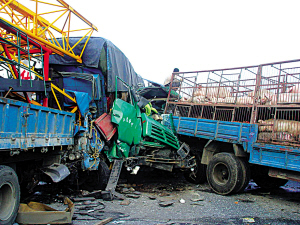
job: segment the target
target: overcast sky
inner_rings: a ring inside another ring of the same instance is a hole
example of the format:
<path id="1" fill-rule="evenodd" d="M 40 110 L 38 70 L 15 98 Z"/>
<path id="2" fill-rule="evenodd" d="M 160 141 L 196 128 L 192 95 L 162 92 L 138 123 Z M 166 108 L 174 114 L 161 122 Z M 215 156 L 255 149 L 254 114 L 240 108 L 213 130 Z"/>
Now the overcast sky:
<path id="1" fill-rule="evenodd" d="M 231 0 L 180 0 L 153 0 L 149 1 L 141 0 L 66 0 L 72 7 L 97 26 L 99 31 L 94 33 L 93 36 L 99 36 L 110 40 L 128 57 L 136 72 L 146 79 L 162 83 L 167 76 L 171 74 L 175 66 L 181 71 L 191 71 L 255 65 L 263 63 L 296 59 L 300 58 L 300 35 L 299 17 L 300 1 L 254 0 L 249 1 L 239 0 L 235 1 Z"/>

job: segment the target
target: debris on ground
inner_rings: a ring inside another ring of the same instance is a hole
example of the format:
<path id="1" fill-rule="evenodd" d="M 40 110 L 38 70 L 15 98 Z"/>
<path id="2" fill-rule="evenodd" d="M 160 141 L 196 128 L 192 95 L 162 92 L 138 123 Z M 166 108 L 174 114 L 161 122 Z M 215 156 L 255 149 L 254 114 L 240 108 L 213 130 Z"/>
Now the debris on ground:
<path id="1" fill-rule="evenodd" d="M 164 192 L 158 195 L 161 197 L 170 196 L 171 194 L 166 192 Z"/>
<path id="2" fill-rule="evenodd" d="M 75 197 L 77 198 L 73 198 L 74 203 L 75 202 L 86 201 L 93 201 L 96 199 L 93 197 Z"/>
<path id="3" fill-rule="evenodd" d="M 184 199 L 180 199 L 179 202 L 183 204 L 186 202 Z"/>
<path id="4" fill-rule="evenodd" d="M 101 221 L 94 224 L 95 225 L 103 225 L 108 223 L 112 221 L 113 219 L 114 218 L 111 217 L 107 218 L 103 220 L 101 220 Z"/>
<path id="5" fill-rule="evenodd" d="M 111 201 L 107 202 L 102 199 L 100 190 L 91 192 L 83 190 L 71 191 L 62 191 L 52 190 L 45 192 L 39 192 L 27 199 L 27 201 L 38 200 L 46 204 L 51 203 L 50 207 L 61 210 L 65 207 L 58 207 L 66 195 L 74 202 L 74 213 L 72 220 L 72 225 L 96 225 L 108 223 L 113 224 L 143 224 L 170 224 L 175 221 L 189 221 L 191 214 L 200 210 L 210 218 L 209 210 L 215 212 L 215 208 L 219 207 L 224 208 L 223 204 L 216 203 L 216 199 L 228 206 L 230 213 L 230 208 L 232 204 L 236 203 L 238 207 L 232 207 L 238 209 L 247 207 L 248 203 L 256 204 L 261 203 L 265 207 L 269 207 L 264 201 L 269 202 L 269 196 L 260 194 L 267 192 L 258 188 L 256 189 L 246 190 L 244 194 L 237 195 L 227 198 L 210 193 L 208 184 L 198 185 L 192 185 L 186 182 L 182 179 L 168 179 L 168 183 L 164 177 L 163 179 L 160 172 L 159 178 L 145 180 L 141 179 L 142 184 L 137 182 L 133 184 L 128 183 L 124 180 L 117 186 L 116 191 L 124 194 L 124 199 L 119 199 L 115 198 Z M 239 224 L 252 224 L 261 222 L 254 212 L 245 210 L 250 213 L 245 214 L 244 211 L 240 211 L 241 214 L 234 220 Z M 275 196 L 286 196 L 289 200 L 291 197 L 284 189 L 280 189 L 275 192 L 275 190 L 271 190 L 271 197 L 278 198 Z M 282 211 L 278 203 L 277 210 L 271 211 L 275 215 L 288 212 L 286 208 Z M 292 196 L 291 204 L 297 204 L 300 200 L 297 200 L 297 196 L 294 192 Z M 289 215 L 294 215 L 294 218 L 299 217 L 300 212 L 294 208 Z M 184 208 L 185 216 L 176 217 L 181 214 L 183 209 L 181 202 L 185 202 Z M 197 224 L 205 224 L 206 221 L 200 219 Z M 225 224 L 216 219 L 216 224 Z M 112 218 L 111 222 L 106 222 L 108 218 Z M 147 219 L 144 215 L 150 215 Z M 191 186 L 194 189 L 190 190 Z M 225 220 L 229 219 L 226 216 Z M 209 209 L 208 211 L 203 209 Z"/>
<path id="6" fill-rule="evenodd" d="M 72 201 L 68 198 L 65 199 L 65 204 L 69 206 L 63 211 L 60 211 L 41 203 L 35 202 L 30 202 L 27 204 L 21 203 L 19 208 L 18 215 L 16 219 L 16 222 L 23 224 L 57 224 L 57 220 L 61 224 L 65 224 L 72 223 L 72 219 L 74 212 L 74 205 Z"/>
<path id="7" fill-rule="evenodd" d="M 101 190 L 96 190 L 98 191 L 88 192 L 87 191 L 84 193 L 82 193 L 82 196 L 85 197 L 93 197 L 97 199 L 100 199 L 101 197 Z"/>
<path id="8" fill-rule="evenodd" d="M 167 202 L 162 201 L 164 202 L 159 202 L 159 206 L 163 207 L 167 207 L 173 205 L 174 203 L 174 201 L 165 201 Z"/>
<path id="9" fill-rule="evenodd" d="M 246 223 L 255 223 L 255 222 L 254 218 L 243 218 L 243 222 Z"/>
<path id="10" fill-rule="evenodd" d="M 156 200 L 158 198 L 152 195 L 151 195 L 147 197 L 151 200 Z"/>
<path id="11" fill-rule="evenodd" d="M 249 203 L 253 203 L 256 201 L 248 199 L 243 199 L 239 198 L 238 201 L 240 202 Z"/>
<path id="12" fill-rule="evenodd" d="M 192 205 L 203 206 L 205 205 L 197 202 L 193 202 L 189 205 Z"/>
<path id="13" fill-rule="evenodd" d="M 120 204 L 121 205 L 129 205 L 131 202 L 128 200 L 127 199 L 123 200 Z"/>
<path id="14" fill-rule="evenodd" d="M 126 197 L 131 198 L 140 198 L 140 195 L 132 194 L 126 194 Z"/>

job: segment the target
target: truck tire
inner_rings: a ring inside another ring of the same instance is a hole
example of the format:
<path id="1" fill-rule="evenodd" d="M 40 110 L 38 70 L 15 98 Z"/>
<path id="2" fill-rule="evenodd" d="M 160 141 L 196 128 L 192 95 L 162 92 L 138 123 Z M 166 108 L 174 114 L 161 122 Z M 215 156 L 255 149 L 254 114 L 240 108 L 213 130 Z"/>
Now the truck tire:
<path id="1" fill-rule="evenodd" d="M 20 200 L 20 188 L 18 180 L 18 178 L 15 172 L 11 167 L 0 165 L 0 224 L 3 225 L 9 225 L 14 223 L 19 208 Z"/>
<path id="2" fill-rule="evenodd" d="M 243 175 L 242 179 L 241 186 L 240 188 L 237 188 L 236 193 L 238 193 L 243 192 L 248 185 L 250 180 L 251 175 L 249 163 L 245 160 L 247 159 L 238 158 L 241 164 L 242 168 Z"/>
<path id="3" fill-rule="evenodd" d="M 205 182 L 206 180 L 206 165 L 202 164 L 201 163 L 201 156 L 200 154 L 196 154 L 195 156 L 196 162 L 196 166 L 194 167 L 194 171 L 188 170 L 184 172 L 184 176 L 187 181 L 191 183 L 197 184 L 201 184 Z"/>
<path id="4" fill-rule="evenodd" d="M 98 170 L 92 171 L 86 171 L 81 173 L 81 176 L 82 182 L 81 188 L 88 191 L 99 190 L 105 190 L 105 189 L 107 185 L 110 173 L 110 171 L 107 165 L 104 161 L 100 160 Z"/>
<path id="5" fill-rule="evenodd" d="M 268 175 L 268 171 L 269 171 L 268 167 L 256 165 L 252 167 L 252 172 L 253 176 L 252 177 L 255 183 L 260 187 L 264 189 L 275 189 L 285 185 L 288 181 L 288 180 L 277 178 L 271 177 Z"/>
<path id="6" fill-rule="evenodd" d="M 242 186 L 243 182 L 243 170 L 240 162 L 238 158 L 234 154 L 228 153 L 219 153 L 215 155 L 210 161 L 207 168 L 207 179 L 210 186 L 215 193 L 223 195 L 228 195 L 236 192 Z"/>

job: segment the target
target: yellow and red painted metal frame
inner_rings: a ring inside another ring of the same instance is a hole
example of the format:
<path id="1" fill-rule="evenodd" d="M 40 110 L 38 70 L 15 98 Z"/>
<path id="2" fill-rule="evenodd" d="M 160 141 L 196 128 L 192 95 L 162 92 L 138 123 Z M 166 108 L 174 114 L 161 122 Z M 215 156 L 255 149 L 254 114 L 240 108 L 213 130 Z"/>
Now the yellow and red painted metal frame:
<path id="1" fill-rule="evenodd" d="M 79 62 L 82 62 L 81 57 L 89 40 L 94 30 L 98 31 L 96 27 L 63 0 L 46 0 L 42 1 L 34 0 L 24 0 L 21 2 L 27 2 L 26 6 L 15 0 L 0 0 L 0 12 L 1 16 L 0 25 L 0 34 L 2 39 L 3 38 L 13 44 L 7 45 L 2 41 L 0 47 L 3 55 L 9 59 L 22 63 L 16 56 L 22 55 L 22 59 L 26 59 L 27 54 L 39 54 L 43 56 L 43 68 L 44 76 L 42 77 L 37 74 L 38 78 L 47 81 L 49 76 L 49 55 L 55 53 L 61 55 L 66 55 L 75 59 Z M 51 83 L 51 89 L 60 110 L 60 107 L 56 97 L 55 91 L 59 92 L 72 101 L 76 103 L 76 99 L 71 97 L 63 90 Z M 71 46 L 69 39 L 71 33 L 77 33 L 81 31 L 82 37 L 78 42 Z M 15 65 L 8 65 L 14 79 L 19 79 L 19 74 Z M 71 20 L 71 15 L 74 15 L 82 21 L 83 27 L 78 28 L 78 22 L 74 25 Z M 80 42 L 81 45 L 84 41 L 84 47 L 79 55 L 76 55 L 73 50 Z M 39 104 L 30 100 L 25 93 L 25 97 L 28 103 Z M 46 97 L 43 101 L 44 106 L 48 106 L 48 100 Z M 62 45 L 57 41 L 57 37 L 62 38 Z M 75 112 L 79 107 L 74 107 L 71 112 Z M 14 46 L 20 45 L 21 49 L 14 48 Z M 32 70 L 29 65 L 28 70 Z M 26 51 L 21 50 L 25 48 Z"/>
<path id="2" fill-rule="evenodd" d="M 27 2 L 26 7 L 17 1 L 13 0 L 0 0 L 0 11 L 2 19 L 24 32 L 30 37 L 42 44 L 55 53 L 61 55 L 67 55 L 75 59 L 79 62 L 82 62 L 81 58 L 85 48 L 93 32 L 94 31 L 98 31 L 96 26 L 90 22 L 63 0 L 43 0 L 45 1 L 32 0 L 22 1 Z M 69 42 L 70 32 L 84 34 L 82 35 L 77 35 L 82 37 L 78 42 L 71 46 Z M 84 42 L 84 47 L 79 55 L 76 55 L 73 50 L 78 44 Z M 73 15 L 83 23 L 81 24 L 77 22 L 73 24 L 71 18 Z M 58 37 L 62 38 L 62 45 L 57 40 Z M 0 30 L 3 36 L 5 36 L 5 30 Z M 15 37 L 12 37 L 12 41 L 14 41 Z"/>
<path id="3" fill-rule="evenodd" d="M 0 27 L 5 30 L 7 35 L 15 35 L 19 39 L 25 43 L 25 41 L 29 45 L 35 49 L 25 49 L 26 45 L 20 46 L 12 43 L 7 45 L 4 41 L 0 41 L 0 48 L 1 52 L 0 56 L 4 56 L 11 61 L 15 61 L 15 64 L 7 64 L 14 79 L 19 79 L 19 72 L 16 67 L 16 65 L 21 63 L 19 56 L 23 54 L 26 58 L 30 53 L 30 55 L 35 54 L 43 55 L 43 66 L 44 64 L 43 71 L 43 76 L 39 75 L 36 72 L 35 75 L 41 80 L 49 80 L 49 57 L 52 51 L 43 45 L 40 44 L 23 33 L 20 30 L 0 19 Z M 51 83 L 51 90 L 59 108 L 61 108 L 56 96 L 55 91 L 56 90 L 75 103 L 76 103 L 76 99 L 70 96 L 63 90 L 62 90 L 55 85 Z M 37 105 L 41 105 L 39 103 L 29 99 L 26 93 L 25 100 L 30 103 Z M 48 106 L 48 99 L 44 97 L 43 102 L 43 106 Z M 28 66 L 24 65 L 28 71 L 35 72 Z M 3 38 L 1 34 L 0 35 L 1 40 L 6 40 L 8 44 L 10 41 Z M 74 113 L 78 108 L 77 106 L 70 111 Z M 24 98 L 24 97 L 20 96 L 18 97 Z M 2 57 L 0 60 L 3 61 Z"/>

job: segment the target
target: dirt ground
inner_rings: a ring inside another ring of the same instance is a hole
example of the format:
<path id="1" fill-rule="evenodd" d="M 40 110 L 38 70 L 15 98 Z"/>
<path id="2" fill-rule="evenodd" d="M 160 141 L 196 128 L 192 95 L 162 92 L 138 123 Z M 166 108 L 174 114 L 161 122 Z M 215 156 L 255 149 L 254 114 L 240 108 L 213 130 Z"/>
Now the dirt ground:
<path id="1" fill-rule="evenodd" d="M 36 193 L 31 199 L 38 200 L 55 208 L 61 210 L 66 209 L 61 200 L 67 196 L 75 203 L 75 211 L 72 224 L 77 225 L 93 225 L 104 219 L 113 218 L 108 224 L 174 224 L 186 225 L 191 224 L 300 224 L 300 188 L 298 183 L 294 182 L 290 182 L 285 186 L 279 189 L 273 190 L 263 190 L 257 187 L 254 182 L 250 182 L 244 193 L 230 196 L 224 196 L 218 195 L 212 192 L 207 183 L 199 185 L 192 184 L 185 181 L 181 173 L 156 172 L 141 172 L 137 177 L 133 177 L 126 179 L 121 178 L 117 190 L 126 198 L 109 201 L 104 201 L 99 194 L 90 195 L 84 199 L 78 199 L 82 195 L 66 194 L 67 193 L 60 194 L 48 192 L 44 192 Z M 82 191 L 81 193 L 87 196 L 88 192 Z"/>

